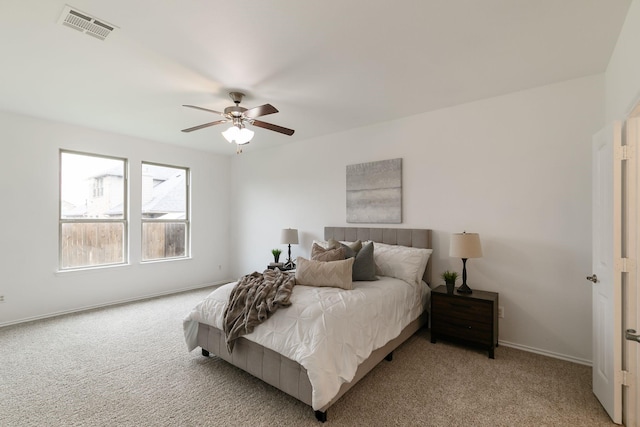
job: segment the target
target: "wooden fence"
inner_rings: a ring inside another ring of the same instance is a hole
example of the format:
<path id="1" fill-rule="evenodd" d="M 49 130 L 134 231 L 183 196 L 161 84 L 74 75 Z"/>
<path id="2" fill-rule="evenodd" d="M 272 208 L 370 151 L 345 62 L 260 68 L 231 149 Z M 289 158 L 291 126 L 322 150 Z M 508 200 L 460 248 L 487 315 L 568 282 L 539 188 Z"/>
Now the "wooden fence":
<path id="1" fill-rule="evenodd" d="M 124 227 L 122 223 L 98 223 L 66 223 L 62 225 L 61 268 L 67 268 L 124 263 Z M 185 238 L 186 234 L 185 223 L 143 223 L 142 260 L 149 260 L 173 257 L 186 256 Z"/>
<path id="2" fill-rule="evenodd" d="M 185 241 L 186 231 L 184 223 L 153 223 L 147 222 L 143 223 L 142 254 L 142 260 L 149 260 L 184 256 L 186 255 L 185 246 Z"/>
<path id="3" fill-rule="evenodd" d="M 63 223 L 62 228 L 61 268 L 69 268 L 119 263 L 123 263 L 124 227 L 122 223 Z"/>

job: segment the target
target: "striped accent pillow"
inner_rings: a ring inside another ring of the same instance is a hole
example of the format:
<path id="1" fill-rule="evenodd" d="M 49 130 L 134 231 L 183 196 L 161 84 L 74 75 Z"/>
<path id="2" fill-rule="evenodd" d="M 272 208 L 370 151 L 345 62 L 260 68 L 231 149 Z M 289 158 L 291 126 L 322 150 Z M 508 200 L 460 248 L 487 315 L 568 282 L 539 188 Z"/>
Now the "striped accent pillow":
<path id="1" fill-rule="evenodd" d="M 311 260 L 318 261 L 323 261 L 327 262 L 330 261 L 345 260 L 345 249 L 341 247 L 334 249 L 326 249 L 315 242 L 312 247 L 311 256 Z"/>
<path id="2" fill-rule="evenodd" d="M 347 290 L 352 290 L 352 273 L 354 258 L 336 261 L 332 261 L 324 262 L 320 261 L 308 260 L 302 257 L 298 257 L 296 263 L 297 264 L 295 276 L 296 284 L 303 285 L 321 287 L 336 287 Z"/>

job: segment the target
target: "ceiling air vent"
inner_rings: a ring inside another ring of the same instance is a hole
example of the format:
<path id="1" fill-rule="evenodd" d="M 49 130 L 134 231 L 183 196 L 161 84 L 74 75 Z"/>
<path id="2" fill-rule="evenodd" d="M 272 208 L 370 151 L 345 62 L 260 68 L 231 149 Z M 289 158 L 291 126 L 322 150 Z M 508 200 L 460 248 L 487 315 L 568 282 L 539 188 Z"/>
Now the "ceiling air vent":
<path id="1" fill-rule="evenodd" d="M 76 9 L 68 5 L 66 5 L 58 21 L 58 23 L 77 30 L 86 34 L 92 36 L 101 40 L 105 40 L 106 38 L 116 27 Z"/>

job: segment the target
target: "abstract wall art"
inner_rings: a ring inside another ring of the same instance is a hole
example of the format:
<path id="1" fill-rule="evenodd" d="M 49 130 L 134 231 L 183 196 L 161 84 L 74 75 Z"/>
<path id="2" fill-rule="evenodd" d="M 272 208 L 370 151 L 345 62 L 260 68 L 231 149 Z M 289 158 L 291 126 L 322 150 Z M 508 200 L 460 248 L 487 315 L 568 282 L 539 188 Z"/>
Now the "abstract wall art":
<path id="1" fill-rule="evenodd" d="M 347 223 L 392 223 L 396 224 L 402 222 L 402 158 L 350 165 L 346 166 L 346 201 Z"/>

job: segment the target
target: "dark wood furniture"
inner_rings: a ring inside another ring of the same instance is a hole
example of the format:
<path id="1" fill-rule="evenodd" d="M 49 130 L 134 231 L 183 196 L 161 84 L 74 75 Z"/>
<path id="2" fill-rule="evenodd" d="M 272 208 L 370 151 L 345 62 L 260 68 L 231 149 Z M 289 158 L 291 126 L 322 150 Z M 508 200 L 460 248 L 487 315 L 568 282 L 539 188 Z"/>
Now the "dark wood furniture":
<path id="1" fill-rule="evenodd" d="M 294 268 L 285 268 L 284 265 L 278 266 L 271 265 L 267 265 L 267 269 L 268 269 L 272 270 L 276 268 L 276 267 L 282 271 L 292 271 L 296 269 Z"/>
<path id="2" fill-rule="evenodd" d="M 471 294 L 448 293 L 446 286 L 442 285 L 432 290 L 431 297 L 431 342 L 435 344 L 438 338 L 456 340 L 473 345 L 485 347 L 488 351 L 490 358 L 494 359 L 494 350 L 498 345 L 498 293 L 476 290 Z"/>

